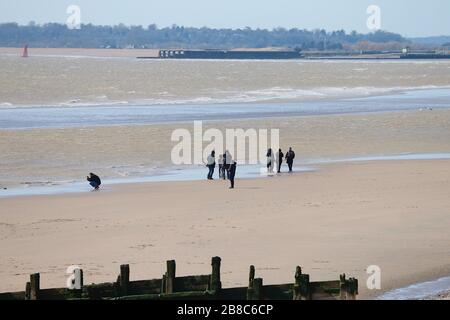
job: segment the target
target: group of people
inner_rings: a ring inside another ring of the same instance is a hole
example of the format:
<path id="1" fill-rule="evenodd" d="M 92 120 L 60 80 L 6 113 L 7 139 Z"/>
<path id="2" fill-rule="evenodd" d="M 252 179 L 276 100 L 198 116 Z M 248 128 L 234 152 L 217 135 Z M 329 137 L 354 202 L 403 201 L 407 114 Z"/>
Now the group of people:
<path id="1" fill-rule="evenodd" d="M 279 149 L 277 154 L 275 158 L 274 151 L 270 148 L 267 153 L 267 169 L 268 173 L 272 173 L 274 168 L 275 163 L 277 166 L 277 173 L 281 173 L 281 168 L 283 161 L 284 158 L 289 168 L 289 172 L 293 172 L 293 162 L 295 158 L 295 153 L 292 149 L 292 147 L 291 146 L 285 156 L 281 149 Z"/>
<path id="2" fill-rule="evenodd" d="M 218 161 L 217 161 L 219 169 L 219 179 L 228 180 L 230 181 L 230 189 L 234 189 L 234 185 L 237 166 L 237 162 L 233 160 L 231 153 L 228 150 L 224 153 L 219 155 Z M 267 169 L 268 173 L 273 173 L 274 166 L 277 165 L 277 173 L 281 173 L 281 168 L 284 158 L 288 166 L 290 172 L 292 172 L 293 162 L 295 158 L 295 153 L 290 147 L 285 156 L 281 149 L 279 149 L 276 155 L 276 157 L 271 147 L 267 152 Z M 213 177 L 216 165 L 216 155 L 214 149 L 207 158 L 207 165 L 208 169 L 207 180 L 214 180 Z M 87 176 L 87 180 L 94 190 L 98 190 L 102 182 L 101 181 L 100 177 L 93 173 L 91 173 Z"/>
<path id="3" fill-rule="evenodd" d="M 219 178 L 224 180 L 228 179 L 231 185 L 229 189 L 234 189 L 234 184 L 235 176 L 236 172 L 237 162 L 232 159 L 231 153 L 227 150 L 224 154 L 220 154 L 218 160 L 219 174 Z M 214 149 L 207 158 L 207 163 L 206 165 L 209 169 L 207 177 L 208 180 L 214 180 L 213 177 L 216 165 L 216 157 Z"/>
<path id="4" fill-rule="evenodd" d="M 274 166 L 277 165 L 277 173 L 281 173 L 281 168 L 284 158 L 289 168 L 289 172 L 293 172 L 293 164 L 295 157 L 295 153 L 292 149 L 292 147 L 291 146 L 285 155 L 280 148 L 276 155 L 276 157 L 271 147 L 267 152 L 267 169 L 268 173 L 273 173 Z M 217 162 L 219 169 L 219 178 L 224 180 L 229 179 L 231 184 L 230 189 L 234 189 L 234 185 L 237 163 L 237 162 L 232 159 L 232 156 L 228 150 L 224 154 L 220 154 Z M 216 154 L 214 149 L 208 157 L 206 165 L 208 168 L 207 180 L 214 180 L 213 176 L 216 166 Z"/>

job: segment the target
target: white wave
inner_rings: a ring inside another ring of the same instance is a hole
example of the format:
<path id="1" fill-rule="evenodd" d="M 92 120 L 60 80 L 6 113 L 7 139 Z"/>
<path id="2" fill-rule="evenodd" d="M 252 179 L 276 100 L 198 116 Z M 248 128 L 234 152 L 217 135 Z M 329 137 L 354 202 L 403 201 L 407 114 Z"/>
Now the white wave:
<path id="1" fill-rule="evenodd" d="M 48 105 L 48 107 L 76 107 L 101 106 L 122 105 L 126 105 L 130 103 L 128 101 L 124 101 L 108 100 L 106 96 L 102 96 L 97 100 L 103 100 L 101 101 L 84 101 L 83 103 L 82 99 L 75 99 L 55 105 Z"/>
<path id="2" fill-rule="evenodd" d="M 370 70 L 367 68 L 355 68 L 351 70 L 359 72 L 362 72 Z"/>
<path id="3" fill-rule="evenodd" d="M 191 104 L 215 104 L 238 103 L 247 103 L 275 101 L 298 101 L 316 99 L 354 97 L 364 97 L 372 95 L 401 91 L 412 90 L 416 88 L 387 88 L 367 87 L 329 87 L 306 89 L 285 88 L 277 87 L 263 89 L 246 91 L 242 92 L 232 91 L 227 91 L 217 92 L 215 96 L 203 96 L 191 98 L 179 99 L 166 99 L 162 98 L 152 99 L 144 99 L 131 102 L 132 103 L 151 105 L 168 105 Z M 417 88 L 418 89 L 428 89 L 426 88 Z"/>
<path id="4" fill-rule="evenodd" d="M 429 86 L 407 87 L 327 87 L 305 88 L 276 87 L 242 91 L 217 91 L 208 96 L 186 97 L 178 97 L 170 95 L 166 92 L 159 92 L 158 97 L 152 98 L 121 100 L 109 100 L 106 95 L 100 95 L 91 100 L 86 99 L 76 98 L 57 104 L 23 105 L 15 105 L 6 102 L 0 105 L 0 107 L 74 107 L 130 105 L 142 106 L 161 105 L 194 105 L 247 103 L 284 101 L 289 102 L 296 102 L 325 99 L 338 99 L 363 98 L 373 96 L 394 94 L 413 91 L 445 89 L 450 89 L 450 86 L 441 86 L 427 85 Z"/>

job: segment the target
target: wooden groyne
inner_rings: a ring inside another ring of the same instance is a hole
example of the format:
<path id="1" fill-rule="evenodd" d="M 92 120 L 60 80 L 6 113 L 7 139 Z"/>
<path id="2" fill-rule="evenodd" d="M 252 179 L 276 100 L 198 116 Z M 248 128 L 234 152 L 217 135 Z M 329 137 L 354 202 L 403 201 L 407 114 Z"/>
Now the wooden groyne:
<path id="1" fill-rule="evenodd" d="M 77 271 L 79 289 L 58 288 L 50 289 L 41 289 L 40 273 L 30 274 L 30 281 L 26 283 L 25 291 L 19 292 L 0 293 L 0 300 L 114 300 L 205 300 L 209 299 L 214 300 L 355 300 L 358 293 L 358 281 L 354 278 L 347 279 L 344 273 L 338 280 L 330 281 L 311 282 L 309 274 L 303 274 L 301 268 L 297 266 L 293 283 L 277 285 L 264 285 L 263 278 L 255 278 L 256 270 L 254 266 L 250 266 L 248 287 L 222 288 L 220 272 L 221 264 L 221 257 L 213 257 L 211 261 L 211 273 L 206 275 L 176 277 L 176 264 L 174 260 L 167 261 L 166 271 L 161 279 L 130 281 L 130 265 L 121 265 L 119 275 L 116 282 L 84 285 L 82 269 Z"/>

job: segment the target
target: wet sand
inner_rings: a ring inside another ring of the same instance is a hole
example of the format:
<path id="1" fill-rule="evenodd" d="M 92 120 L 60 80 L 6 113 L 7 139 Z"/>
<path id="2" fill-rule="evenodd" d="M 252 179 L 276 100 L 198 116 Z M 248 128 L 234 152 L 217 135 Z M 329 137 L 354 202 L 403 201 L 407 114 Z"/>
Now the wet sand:
<path id="1" fill-rule="evenodd" d="M 116 126 L 56 129 L 0 130 L 0 187 L 12 188 L 19 186 L 35 185 L 69 181 L 79 181 L 89 172 L 96 172 L 105 178 L 126 178 L 149 175 L 171 166 L 170 153 L 175 143 L 170 140 L 172 131 L 177 128 L 185 128 L 193 132 L 193 122 L 156 125 Z M 204 131 L 212 127 L 222 130 L 226 128 L 276 128 L 280 129 L 280 142 L 284 151 L 291 145 L 297 152 L 297 165 L 312 159 L 409 153 L 450 152 L 450 110 L 425 110 L 363 114 L 351 114 L 264 119 L 204 122 Z"/>
<path id="2" fill-rule="evenodd" d="M 49 196 L 39 196 L 0 199 L 0 256 L 4 257 L 0 266 L 0 291 L 22 290 L 30 273 L 41 272 L 42 287 L 62 287 L 65 282 L 65 267 L 76 263 L 84 268 L 86 283 L 115 280 L 120 264 L 131 263 L 131 279 L 156 278 L 163 274 L 165 260 L 177 259 L 177 271 L 181 275 L 210 272 L 210 257 L 218 255 L 223 258 L 223 283 L 226 287 L 246 284 L 249 264 L 254 264 L 266 284 L 292 281 L 296 265 L 301 265 L 313 280 L 335 279 L 343 272 L 360 279 L 360 298 L 369 298 L 381 293 L 366 290 L 365 283 L 367 266 L 375 264 L 382 268 L 382 291 L 450 274 L 450 259 L 448 226 L 450 222 L 450 160 L 416 161 L 410 160 L 337 164 L 320 166 L 319 171 L 262 179 L 237 180 L 237 189 L 228 191 L 228 183 L 221 181 L 207 181 L 139 184 L 115 186 L 109 191 Z"/>

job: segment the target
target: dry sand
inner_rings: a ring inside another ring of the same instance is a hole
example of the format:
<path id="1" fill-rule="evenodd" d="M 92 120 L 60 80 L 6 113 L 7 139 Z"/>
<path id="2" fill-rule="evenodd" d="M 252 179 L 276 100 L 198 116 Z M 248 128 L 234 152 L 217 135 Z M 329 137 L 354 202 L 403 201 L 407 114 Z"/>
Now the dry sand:
<path id="1" fill-rule="evenodd" d="M 313 280 L 337 279 L 340 272 L 360 279 L 360 298 L 369 298 L 381 292 L 369 292 L 365 287 L 365 267 L 375 264 L 381 267 L 383 291 L 401 286 L 450 274 L 450 235 L 448 228 L 450 221 L 450 160 L 420 161 L 410 160 L 337 164 L 318 167 L 319 171 L 269 178 L 237 181 L 237 190 L 228 190 L 226 181 L 212 181 L 123 185 L 99 192 L 48 196 L 36 196 L 0 199 L 0 291 L 23 290 L 30 273 L 41 272 L 42 287 L 63 287 L 65 282 L 65 267 L 78 263 L 85 271 L 86 283 L 115 280 L 120 264 L 131 263 L 131 279 L 157 278 L 163 275 L 165 260 L 176 259 L 178 275 L 210 273 L 210 257 L 218 255 L 223 258 L 223 285 L 227 287 L 246 284 L 249 264 L 255 264 L 258 274 L 267 284 L 293 281 L 295 266 L 300 264 Z"/>

